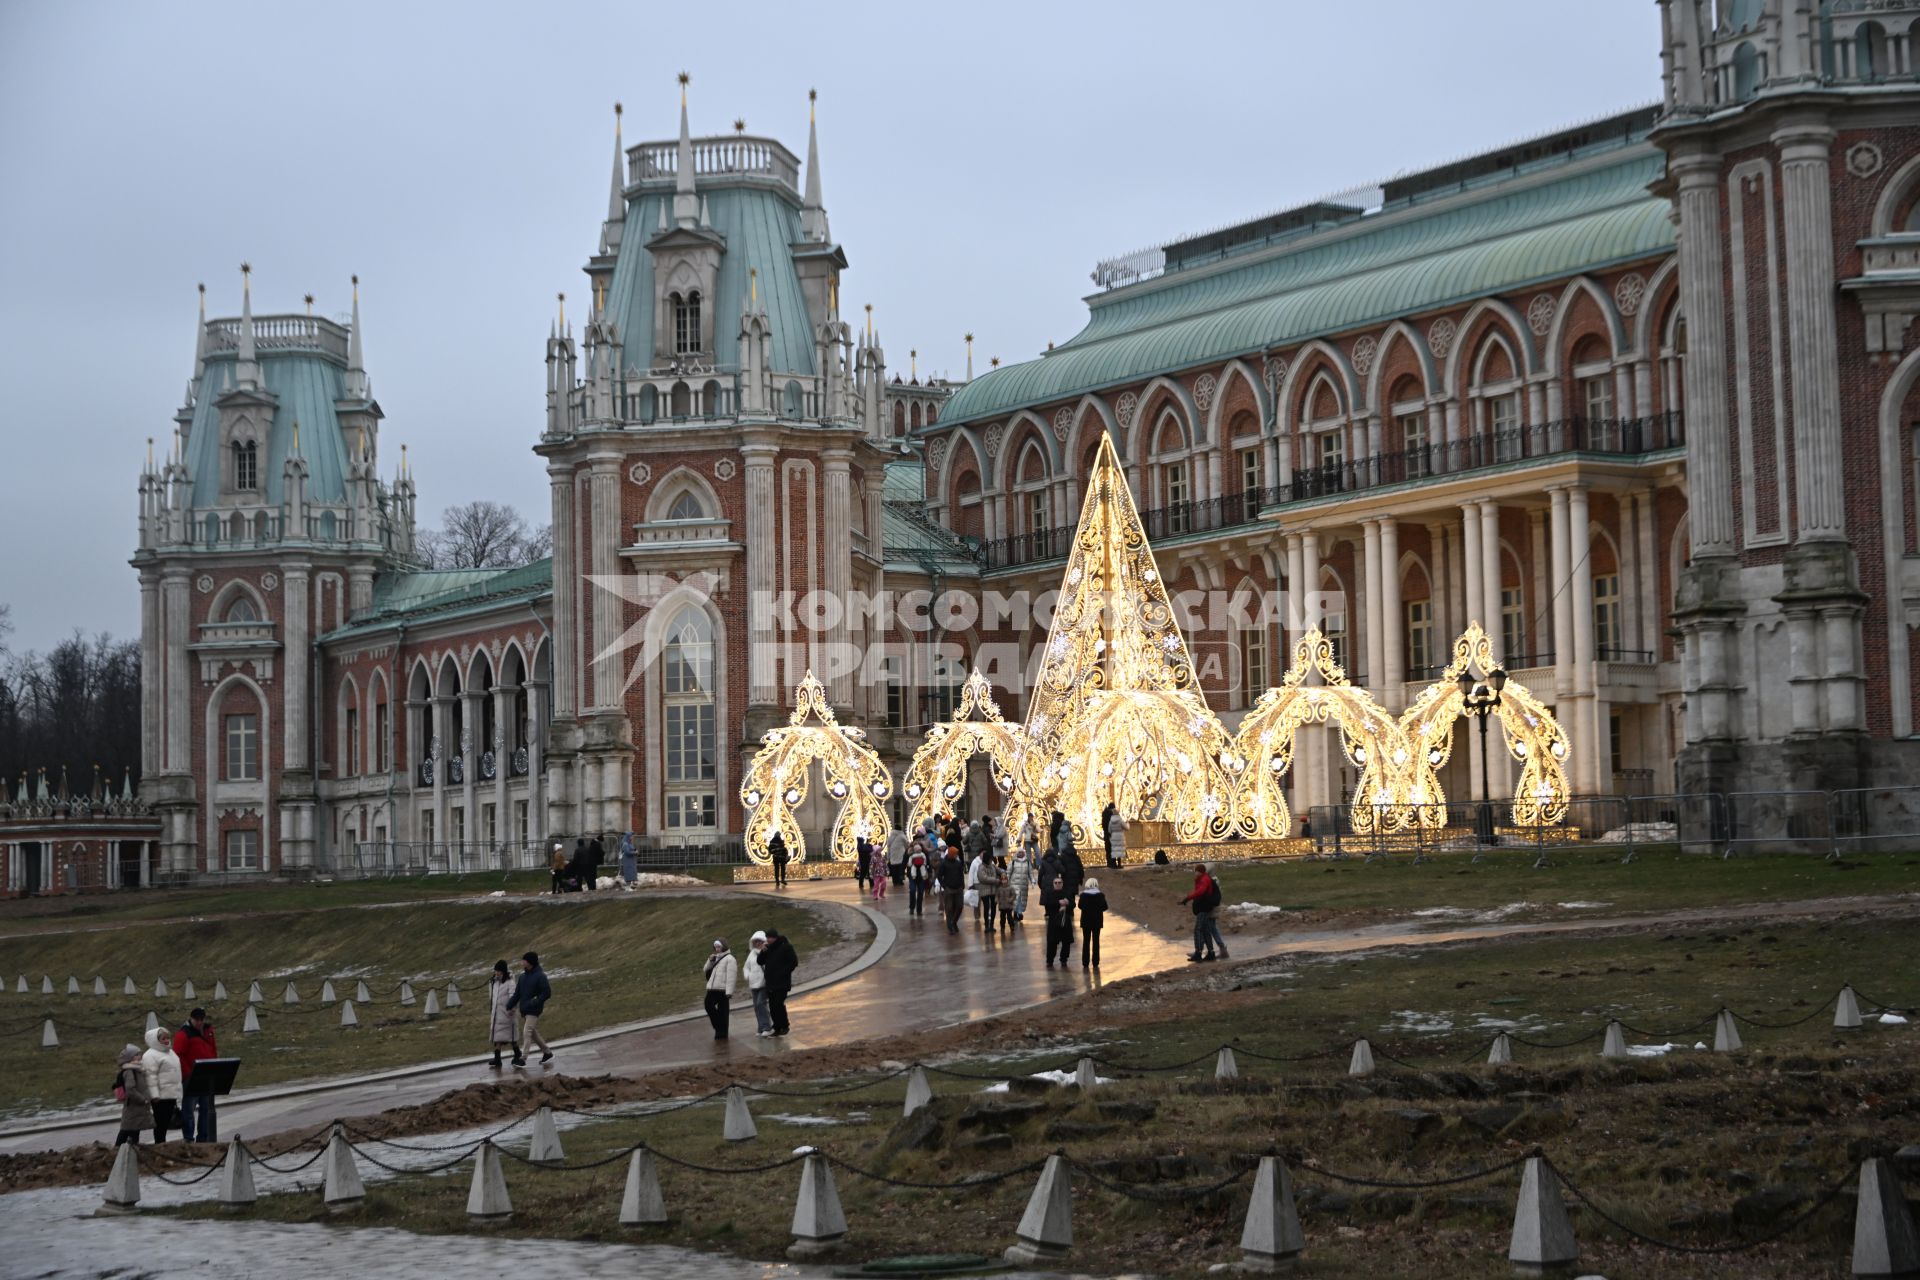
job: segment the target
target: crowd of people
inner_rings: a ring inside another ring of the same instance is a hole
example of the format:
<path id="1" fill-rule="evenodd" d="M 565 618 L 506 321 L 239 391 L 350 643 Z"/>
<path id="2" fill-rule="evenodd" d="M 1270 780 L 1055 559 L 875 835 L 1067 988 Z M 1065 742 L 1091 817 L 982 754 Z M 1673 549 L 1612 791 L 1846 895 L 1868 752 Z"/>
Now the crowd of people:
<path id="1" fill-rule="evenodd" d="M 212 1143 L 217 1141 L 216 1097 L 210 1090 L 188 1090 L 197 1064 L 219 1057 L 215 1029 L 204 1008 L 195 1008 L 171 1037 L 159 1026 L 146 1031 L 144 1049 L 129 1043 L 119 1052 L 112 1093 L 121 1106 L 116 1146 L 139 1143 L 142 1131 L 152 1130 L 154 1143 L 166 1143 L 169 1132 L 177 1127 L 184 1142 Z"/>
<path id="2" fill-rule="evenodd" d="M 607 859 L 606 846 L 599 836 L 576 838 L 574 851 L 569 855 L 562 843 L 556 842 L 551 845 L 549 864 L 551 879 L 550 892 L 555 895 L 572 892 L 593 891 L 598 887 L 602 868 Z M 617 886 L 630 889 L 635 886 L 638 875 L 638 853 L 634 832 L 628 831 L 620 834 L 617 844 Z"/>

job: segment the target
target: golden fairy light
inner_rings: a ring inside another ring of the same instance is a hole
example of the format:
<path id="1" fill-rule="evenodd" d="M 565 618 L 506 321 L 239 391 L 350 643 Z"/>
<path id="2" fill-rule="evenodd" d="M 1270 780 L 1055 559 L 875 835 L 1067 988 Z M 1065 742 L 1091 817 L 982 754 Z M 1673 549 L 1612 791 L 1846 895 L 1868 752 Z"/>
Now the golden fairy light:
<path id="1" fill-rule="evenodd" d="M 821 763 L 829 796 L 840 804 L 831 839 L 831 858 L 844 861 L 855 859 L 859 838 L 882 844 L 890 829 L 886 807 L 894 789 L 891 776 L 858 727 L 839 725 L 828 703 L 824 687 L 809 670 L 795 691 L 795 705 L 788 724 L 767 731 L 738 793 L 749 815 L 744 838 L 747 854 L 763 866 L 772 860 L 766 845 L 776 831 L 782 836 L 794 862 L 806 861 L 806 842 L 794 812 L 808 795 L 813 763 Z"/>
<path id="2" fill-rule="evenodd" d="M 962 687 L 959 702 L 951 720 L 934 724 L 914 755 L 900 792 L 909 803 L 908 828 L 917 831 L 924 822 L 955 802 L 964 791 L 968 761 L 975 755 L 987 755 L 992 780 L 1007 800 L 1006 824 L 1009 830 L 1017 830 L 1016 822 L 1024 817 L 1016 791 L 1023 746 L 1018 727 L 1005 721 L 984 675 L 976 668 Z"/>

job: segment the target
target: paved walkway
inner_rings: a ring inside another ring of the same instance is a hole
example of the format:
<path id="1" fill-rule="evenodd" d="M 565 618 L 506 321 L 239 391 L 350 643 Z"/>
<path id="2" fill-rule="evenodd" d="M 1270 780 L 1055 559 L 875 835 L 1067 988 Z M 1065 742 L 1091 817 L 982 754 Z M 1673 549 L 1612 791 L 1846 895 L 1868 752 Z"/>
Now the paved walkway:
<path id="1" fill-rule="evenodd" d="M 452 1090 L 514 1076 L 536 1078 L 547 1070 L 575 1076 L 611 1075 L 632 1077 L 685 1066 L 769 1058 L 876 1037 L 961 1024 L 1084 991 L 1100 983 L 1185 965 L 1184 949 L 1110 912 L 1102 939 L 1102 969 L 1096 974 L 1079 969 L 1077 932 L 1074 964 L 1050 969 L 1043 963 L 1044 932 L 1035 897 L 1029 902 L 1028 923 L 1007 934 L 987 935 L 965 914 L 959 934 L 951 936 L 931 907 L 923 917 L 909 916 L 904 890 L 879 902 L 860 897 L 852 880 L 799 882 L 786 891 L 756 891 L 859 907 L 874 920 L 878 938 L 856 973 L 818 989 L 796 994 L 788 1003 L 793 1034 L 783 1038 L 757 1038 L 750 1008 L 735 1007 L 730 1039 L 716 1044 L 703 1013 L 696 1011 L 609 1036 L 603 1033 L 560 1047 L 550 1067 L 496 1073 L 487 1066 L 479 1046 L 472 1060 L 370 1079 L 350 1078 L 266 1089 L 254 1101 L 239 1097 L 220 1106 L 220 1133 L 258 1135 L 317 1127 L 332 1119 L 364 1116 L 432 1100 Z M 0 1136 L 0 1153 L 58 1149 L 100 1141 L 110 1125 L 102 1121 Z M 1251 942 L 1235 956 L 1270 954 L 1282 940 Z M 565 1028 L 565 984 L 556 989 L 554 1029 Z M 807 958 L 803 956 L 800 978 L 809 978 Z"/>

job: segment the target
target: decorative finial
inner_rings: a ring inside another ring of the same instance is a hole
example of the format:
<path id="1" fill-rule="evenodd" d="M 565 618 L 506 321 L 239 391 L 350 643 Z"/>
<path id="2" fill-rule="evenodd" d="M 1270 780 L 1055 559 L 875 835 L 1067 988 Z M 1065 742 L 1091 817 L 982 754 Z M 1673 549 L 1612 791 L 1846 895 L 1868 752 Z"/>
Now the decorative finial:
<path id="1" fill-rule="evenodd" d="M 750 269 L 750 305 L 757 306 L 757 280 L 758 274 L 757 267 Z"/>
<path id="2" fill-rule="evenodd" d="M 565 294 L 562 292 L 557 294 L 559 321 L 559 326 L 563 336 L 564 336 L 566 324 L 565 317 Z"/>
<path id="3" fill-rule="evenodd" d="M 733 123 L 736 134 L 743 135 L 746 128 L 746 122 L 743 117 L 737 117 Z"/>
<path id="4" fill-rule="evenodd" d="M 678 74 L 678 81 L 681 91 L 681 106 L 685 108 L 687 101 L 687 88 L 690 81 L 690 76 L 688 72 L 683 71 Z"/>
<path id="5" fill-rule="evenodd" d="M 969 346 L 974 340 L 974 333 L 969 332 L 964 335 L 964 340 Z"/>
<path id="6" fill-rule="evenodd" d="M 623 113 L 623 105 L 618 100 L 614 105 L 614 111 L 616 115 L 616 123 L 618 129 L 619 118 Z"/>
<path id="7" fill-rule="evenodd" d="M 251 267 L 250 266 L 250 262 L 243 261 L 240 268 L 243 274 L 243 277 L 250 276 Z"/>
<path id="8" fill-rule="evenodd" d="M 203 298 L 206 291 L 206 287 L 203 281 L 197 285 L 198 292 Z"/>
<path id="9" fill-rule="evenodd" d="M 299 422 L 296 417 L 292 424 L 292 451 L 296 456 L 299 454 L 300 446 L 299 440 L 300 436 Z"/>
<path id="10" fill-rule="evenodd" d="M 306 309 L 306 314 L 311 316 L 315 296 L 311 293 L 306 293 L 303 297 Z"/>
<path id="11" fill-rule="evenodd" d="M 817 89 L 810 88 L 808 93 L 810 107 L 809 108 L 809 114 L 810 124 L 814 123 L 816 119 Z"/>
<path id="12" fill-rule="evenodd" d="M 997 370 L 1000 364 L 1000 358 L 996 356 L 990 359 L 990 365 Z"/>
<path id="13" fill-rule="evenodd" d="M 605 298 L 605 281 L 597 278 L 594 283 L 595 309 L 596 313 L 604 312 Z"/>

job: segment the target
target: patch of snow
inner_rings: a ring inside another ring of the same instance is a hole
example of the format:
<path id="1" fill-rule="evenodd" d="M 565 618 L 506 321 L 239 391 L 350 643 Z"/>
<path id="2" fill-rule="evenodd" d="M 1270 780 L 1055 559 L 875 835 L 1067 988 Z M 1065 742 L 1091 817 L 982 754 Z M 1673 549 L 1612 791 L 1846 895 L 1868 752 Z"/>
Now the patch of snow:
<path id="1" fill-rule="evenodd" d="M 1285 909 L 1279 906 L 1246 902 L 1242 902 L 1228 906 L 1226 910 L 1231 913 L 1259 916 L 1276 916 L 1285 914 Z"/>
<path id="2" fill-rule="evenodd" d="M 765 1115 L 761 1118 L 798 1126 L 832 1126 L 846 1123 L 838 1118 L 819 1116 L 779 1114 Z"/>
<path id="3" fill-rule="evenodd" d="M 992 1094 L 1006 1093 L 1010 1092 L 1010 1082 L 1002 1081 L 987 1086 L 980 1091 L 981 1093 Z"/>
<path id="4" fill-rule="evenodd" d="M 1575 901 L 1573 902 L 1564 902 L 1557 904 L 1561 909 L 1572 910 L 1585 910 L 1602 909 L 1611 905 L 1610 903 L 1602 902 Z"/>
<path id="5" fill-rule="evenodd" d="M 1904 1025 L 1908 1023 L 1908 1019 L 1902 1015 L 1891 1013 L 1881 1013 L 1878 1020 L 1885 1025 Z"/>
<path id="6" fill-rule="evenodd" d="M 792 1154 L 796 1156 L 803 1156 L 813 1154 L 817 1152 L 817 1148 L 810 1146 L 802 1146 L 794 1149 Z"/>
<path id="7" fill-rule="evenodd" d="M 1419 909 L 1410 913 L 1417 919 L 1471 921 L 1478 923 L 1491 923 L 1501 921 L 1531 908 L 1534 904 L 1522 902 L 1514 902 L 1497 907 L 1479 910 L 1455 907 L 1436 907 Z"/>
<path id="8" fill-rule="evenodd" d="M 1630 1056 L 1647 1058 L 1662 1056 L 1682 1046 L 1672 1043 L 1665 1043 L 1656 1045 L 1627 1045 L 1627 1050 Z"/>
<path id="9" fill-rule="evenodd" d="M 492 898 L 502 898 L 506 896 L 506 890 L 496 890 L 488 894 L 487 897 Z"/>
<path id="10" fill-rule="evenodd" d="M 1694 1049 L 1698 1051 L 1705 1051 L 1709 1049 L 1709 1047 L 1705 1042 L 1697 1041 L 1695 1042 Z"/>
<path id="11" fill-rule="evenodd" d="M 1607 844 L 1636 843 L 1671 843 L 1678 839 L 1676 824 L 1663 822 L 1633 823 L 1609 831 L 1598 837 L 1596 843 Z"/>
<path id="12" fill-rule="evenodd" d="M 1029 1078 L 1046 1080 L 1057 1085 L 1064 1086 L 1074 1084 L 1077 1078 L 1073 1072 L 1061 1070 L 1032 1073 Z M 1108 1078 L 1095 1076 L 1095 1084 L 1108 1084 L 1113 1082 Z"/>
<path id="13" fill-rule="evenodd" d="M 1384 1032 L 1404 1031 L 1420 1034 L 1440 1034 L 1452 1031 L 1454 1025 L 1451 1019 L 1443 1015 L 1426 1013 L 1414 1010 L 1394 1011 L 1393 1021 L 1381 1027 Z"/>

